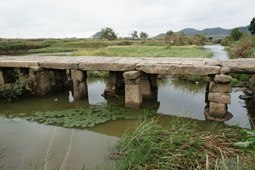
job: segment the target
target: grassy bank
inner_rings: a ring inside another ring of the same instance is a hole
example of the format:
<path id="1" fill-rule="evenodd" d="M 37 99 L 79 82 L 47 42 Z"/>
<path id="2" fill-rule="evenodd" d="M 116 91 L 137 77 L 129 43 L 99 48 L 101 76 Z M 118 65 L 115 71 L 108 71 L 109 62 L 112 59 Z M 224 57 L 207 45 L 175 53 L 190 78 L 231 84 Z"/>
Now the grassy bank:
<path id="1" fill-rule="evenodd" d="M 211 57 L 212 53 L 206 51 L 200 46 L 193 45 L 177 46 L 170 46 L 162 40 L 148 40 L 144 41 L 140 40 L 121 40 L 109 41 L 105 40 L 85 39 L 77 39 L 27 39 L 4 39 L 0 40 L 0 55 L 26 54 L 41 53 L 49 53 L 70 52 L 77 56 L 85 55 L 94 56 L 116 56 L 139 57 L 200 57 Z"/>
<path id="2" fill-rule="evenodd" d="M 227 47 L 225 47 L 229 53 L 230 57 L 234 59 L 237 58 L 254 58 L 255 56 L 255 35 L 248 35 L 244 34 L 240 39 L 235 41 L 236 40 L 231 39 L 231 37 L 227 37 L 222 40 L 221 44 L 225 46 Z"/>
<path id="3" fill-rule="evenodd" d="M 170 48 L 165 47 L 167 46 L 158 46 L 152 45 L 154 46 L 144 45 L 132 45 L 128 46 L 111 46 L 98 49 L 92 49 L 92 48 L 79 51 L 73 54 L 79 56 L 85 55 L 83 56 L 116 56 L 137 57 L 187 57 L 204 58 L 208 58 L 212 56 L 213 55 L 209 52 L 205 51 L 205 50 L 198 46 L 173 46 Z"/>
<path id="4" fill-rule="evenodd" d="M 194 124 L 180 122 L 177 118 L 169 123 L 169 126 L 165 127 L 161 126 L 155 120 L 143 122 L 132 134 L 126 133 L 117 144 L 118 152 L 113 155 L 117 160 L 117 169 L 251 169 L 255 168 L 254 146 L 255 140 L 255 132 L 232 128 L 218 129 L 211 129 L 212 133 L 207 131 L 201 132 L 195 130 Z"/>

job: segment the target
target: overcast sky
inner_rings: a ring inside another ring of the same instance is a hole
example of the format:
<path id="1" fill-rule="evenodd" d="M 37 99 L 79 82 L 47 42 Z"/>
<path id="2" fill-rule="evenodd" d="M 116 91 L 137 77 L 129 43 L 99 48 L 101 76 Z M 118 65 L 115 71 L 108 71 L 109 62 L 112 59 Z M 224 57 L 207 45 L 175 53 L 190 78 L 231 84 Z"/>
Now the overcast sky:
<path id="1" fill-rule="evenodd" d="M 89 37 L 104 27 L 112 27 L 119 36 L 128 36 L 132 30 L 144 31 L 153 36 L 168 30 L 178 31 L 184 28 L 191 28 L 202 29 L 210 27 L 217 27 L 230 28 L 249 25 L 250 22 L 255 15 L 255 0 L 0 0 L 0 37 L 9 38 L 35 38 L 42 37 L 46 38 L 53 37 Z"/>

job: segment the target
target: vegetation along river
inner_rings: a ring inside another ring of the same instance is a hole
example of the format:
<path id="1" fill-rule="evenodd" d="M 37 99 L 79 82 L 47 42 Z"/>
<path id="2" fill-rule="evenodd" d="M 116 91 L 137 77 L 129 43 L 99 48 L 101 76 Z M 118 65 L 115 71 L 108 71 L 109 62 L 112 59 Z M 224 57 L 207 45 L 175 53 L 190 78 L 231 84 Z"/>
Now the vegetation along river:
<path id="1" fill-rule="evenodd" d="M 137 126 L 137 120 L 113 120 L 96 126 L 91 128 L 81 129 L 64 128 L 59 126 L 46 125 L 28 121 L 24 118 L 36 111 L 49 111 L 62 110 L 76 108 L 87 108 L 92 105 L 114 105 L 121 102 L 120 99 L 112 99 L 106 100 L 102 95 L 107 81 L 103 79 L 88 79 L 88 91 L 89 93 L 88 100 L 74 101 L 70 91 L 61 92 L 41 98 L 34 97 L 22 99 L 11 103 L 4 104 L 0 104 L 0 169 L 52 169 L 56 168 L 67 169 L 80 169 L 84 168 L 93 169 L 101 169 L 105 166 L 111 166 L 114 162 L 109 158 L 119 137 L 128 129 Z M 176 116 L 194 119 L 200 129 L 205 129 L 213 123 L 205 122 L 204 111 L 205 104 L 204 100 L 205 90 L 205 84 L 189 82 L 170 77 L 168 77 L 159 81 L 158 93 L 157 100 L 146 101 L 144 106 L 158 106 L 156 117 L 163 123 L 167 123 Z M 243 92 L 234 88 L 231 96 L 232 102 L 227 109 L 234 115 L 231 119 L 225 123 L 228 125 L 237 125 L 244 128 L 252 128 L 249 117 L 255 117 L 255 111 L 253 104 L 246 101 L 239 99 L 239 95 L 243 94 Z M 206 46 L 207 49 L 217 52 L 222 49 L 217 46 Z"/>

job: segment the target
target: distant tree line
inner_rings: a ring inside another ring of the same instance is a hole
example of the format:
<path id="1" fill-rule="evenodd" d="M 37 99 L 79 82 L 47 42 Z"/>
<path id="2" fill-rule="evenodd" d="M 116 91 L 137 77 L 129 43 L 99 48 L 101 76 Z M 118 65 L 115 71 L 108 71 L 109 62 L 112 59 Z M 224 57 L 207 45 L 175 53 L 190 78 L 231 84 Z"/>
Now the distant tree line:
<path id="1" fill-rule="evenodd" d="M 107 28 L 103 28 L 98 32 L 91 37 L 95 38 L 100 39 L 112 40 L 116 40 L 118 38 L 117 35 L 113 29 L 109 27 L 105 27 Z M 132 31 L 129 38 L 133 40 L 137 40 L 141 39 L 143 40 L 148 39 L 149 36 L 147 32 L 141 31 L 139 34 L 138 31 L 134 30 L 135 31 Z"/>

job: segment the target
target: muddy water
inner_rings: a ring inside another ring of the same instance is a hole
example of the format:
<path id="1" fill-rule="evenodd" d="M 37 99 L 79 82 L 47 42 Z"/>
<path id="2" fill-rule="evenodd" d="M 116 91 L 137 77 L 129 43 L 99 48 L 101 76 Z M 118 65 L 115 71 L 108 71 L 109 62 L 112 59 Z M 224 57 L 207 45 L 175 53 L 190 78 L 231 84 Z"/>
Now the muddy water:
<path id="1" fill-rule="evenodd" d="M 68 91 L 50 95 L 43 98 L 29 98 L 6 104 L 0 104 L 0 167 L 5 167 L 2 169 L 33 169 L 37 167 L 49 169 L 64 167 L 64 169 L 76 168 L 80 169 L 83 167 L 91 169 L 101 168 L 99 166 L 112 166 L 113 162 L 108 157 L 118 139 L 124 132 L 124 131 L 137 125 L 137 121 L 123 120 L 112 121 L 86 130 L 70 129 L 45 125 L 33 122 L 29 122 L 22 118 L 25 114 L 28 115 L 35 111 L 60 110 L 71 108 L 78 108 L 101 103 L 110 103 L 101 96 L 105 87 L 105 80 L 94 79 L 88 81 L 89 96 L 87 100 L 75 101 Z M 197 120 L 205 120 L 203 113 L 205 104 L 204 100 L 205 88 L 205 84 L 188 83 L 183 81 L 178 81 L 171 78 L 159 81 L 158 99 L 153 101 L 144 101 L 148 105 L 159 103 L 158 114 L 161 122 L 167 123 L 175 116 L 180 116 L 190 118 Z M 242 92 L 234 90 L 232 94 L 232 103 L 229 107 L 229 111 L 233 114 L 233 118 L 225 123 L 229 125 L 238 125 L 245 128 L 251 128 L 248 115 L 254 115 L 254 109 L 249 109 L 249 114 L 246 108 L 246 103 L 237 98 Z M 203 121 L 197 121 L 201 129 L 206 129 L 210 123 Z"/>

